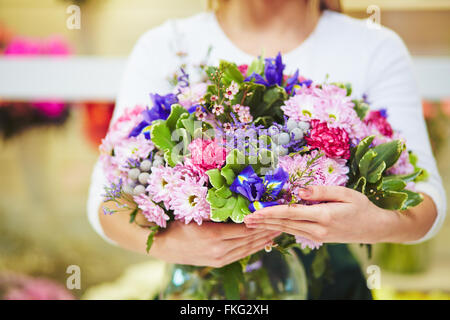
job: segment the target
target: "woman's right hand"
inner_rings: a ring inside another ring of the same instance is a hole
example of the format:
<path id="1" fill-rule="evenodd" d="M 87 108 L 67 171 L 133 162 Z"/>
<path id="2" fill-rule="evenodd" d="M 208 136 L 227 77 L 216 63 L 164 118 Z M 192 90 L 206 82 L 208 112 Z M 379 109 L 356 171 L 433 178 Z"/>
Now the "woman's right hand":
<path id="1" fill-rule="evenodd" d="M 167 229 L 159 231 L 155 236 L 150 252 L 151 256 L 171 263 L 202 266 L 221 267 L 246 257 L 261 250 L 280 234 L 280 232 L 254 229 L 249 229 L 243 224 L 205 222 L 200 226 L 195 223 L 184 224 L 180 221 L 174 221 L 169 224 Z M 106 236 L 124 248 L 146 254 L 146 242 L 150 230 L 133 223 L 129 224 L 129 214 L 125 212 L 118 212 L 111 215 L 105 215 L 100 207 L 99 212 L 100 222 Z M 108 203 L 102 205 L 109 207 Z"/>
<path id="2" fill-rule="evenodd" d="M 205 222 L 200 226 L 194 223 L 186 224 L 176 221 L 171 223 L 167 229 L 156 236 L 154 243 L 154 248 L 151 253 L 156 257 L 172 263 L 203 266 L 220 267 L 224 266 L 261 250 L 267 245 L 272 243 L 272 240 L 280 234 L 280 232 L 254 232 L 243 224 Z"/>

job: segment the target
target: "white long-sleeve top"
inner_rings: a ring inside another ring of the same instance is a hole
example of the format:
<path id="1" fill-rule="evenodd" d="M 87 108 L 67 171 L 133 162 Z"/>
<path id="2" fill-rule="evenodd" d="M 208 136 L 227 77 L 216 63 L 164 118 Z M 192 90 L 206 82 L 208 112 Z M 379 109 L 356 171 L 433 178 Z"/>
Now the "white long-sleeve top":
<path id="1" fill-rule="evenodd" d="M 411 59 L 407 49 L 397 34 L 386 28 L 371 28 L 365 21 L 352 18 L 336 12 L 324 11 L 313 33 L 300 46 L 283 55 L 287 75 L 298 68 L 301 75 L 318 82 L 324 81 L 328 75 L 328 81 L 350 82 L 353 86 L 353 96 L 359 98 L 365 93 L 373 108 L 387 108 L 389 120 L 395 130 L 399 131 L 406 139 L 408 147 L 418 155 L 420 166 L 426 168 L 430 175 L 428 181 L 417 184 L 417 190 L 431 196 L 437 208 L 438 215 L 433 225 L 425 236 L 416 242 L 425 241 L 436 234 L 444 221 L 446 210 L 445 194 L 431 149 L 421 107 L 421 98 L 413 75 Z M 205 12 L 185 19 L 169 20 L 160 26 L 145 33 L 138 41 L 128 59 L 117 101 L 113 119 L 117 118 L 125 108 L 137 105 L 151 105 L 149 93 L 167 94 L 172 90 L 168 79 L 182 64 L 186 64 L 188 71 L 200 63 L 216 64 L 222 59 L 233 61 L 239 64 L 248 64 L 255 58 L 239 49 L 229 40 L 220 27 L 213 13 Z M 95 230 L 107 240 L 99 223 L 98 210 L 102 200 L 101 196 L 106 180 L 98 161 L 93 172 L 88 203 L 88 217 Z"/>

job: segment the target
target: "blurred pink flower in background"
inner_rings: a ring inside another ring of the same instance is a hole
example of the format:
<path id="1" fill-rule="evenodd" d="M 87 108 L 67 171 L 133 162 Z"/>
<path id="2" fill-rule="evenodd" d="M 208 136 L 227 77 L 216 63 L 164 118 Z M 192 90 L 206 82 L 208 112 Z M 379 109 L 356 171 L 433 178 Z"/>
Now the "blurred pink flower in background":
<path id="1" fill-rule="evenodd" d="M 4 51 L 5 55 L 58 55 L 64 56 L 69 55 L 73 52 L 72 51 L 69 45 L 62 37 L 58 36 L 51 36 L 47 38 L 43 39 L 24 37 L 20 36 L 16 36 L 8 43 Z"/>
<path id="2" fill-rule="evenodd" d="M 12 38 L 10 42 L 5 47 L 4 54 L 8 56 L 36 56 L 40 55 L 61 56 L 71 55 L 72 51 L 68 43 L 60 36 L 51 36 L 44 39 L 17 36 Z M 51 101 L 36 101 L 31 104 L 34 107 L 41 113 L 50 118 L 57 118 L 62 114 L 65 108 L 65 104 L 64 101 L 56 100 Z"/>
<path id="3" fill-rule="evenodd" d="M 51 280 L 42 278 L 34 278 L 24 275 L 9 273 L 0 274 L 0 292 L 3 292 L 3 296 L 0 296 L 0 299 L 9 300 L 74 300 L 75 298 L 65 287 Z"/>

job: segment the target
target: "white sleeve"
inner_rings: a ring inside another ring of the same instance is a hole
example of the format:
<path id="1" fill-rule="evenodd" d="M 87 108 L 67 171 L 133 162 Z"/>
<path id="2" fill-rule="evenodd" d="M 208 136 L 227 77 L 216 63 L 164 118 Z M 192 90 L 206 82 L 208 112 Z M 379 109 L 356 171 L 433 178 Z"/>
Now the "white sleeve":
<path id="1" fill-rule="evenodd" d="M 400 38 L 393 32 L 384 28 L 376 32 L 385 33 L 382 41 L 378 42 L 373 49 L 373 54 L 367 74 L 366 84 L 368 99 L 374 108 L 387 108 L 389 120 L 395 130 L 399 131 L 406 139 L 407 145 L 419 158 L 418 165 L 426 169 L 429 174 L 429 179 L 425 182 L 421 182 L 416 185 L 418 191 L 425 193 L 433 199 L 438 213 L 433 225 L 424 237 L 411 243 L 418 243 L 427 240 L 436 235 L 443 223 L 446 213 L 446 196 L 431 148 L 425 122 L 423 116 L 419 91 L 414 77 L 411 58 L 406 47 Z"/>
<path id="2" fill-rule="evenodd" d="M 170 34 L 170 27 L 167 22 L 161 26 L 146 33 L 139 39 L 127 61 L 117 99 L 112 122 L 128 107 L 133 107 L 137 105 L 150 105 L 150 93 L 155 93 L 166 94 L 171 89 L 166 78 L 174 68 L 175 62 L 171 53 L 169 38 Z M 97 233 L 109 242 L 115 243 L 106 237 L 104 233 L 99 220 L 98 211 L 103 200 L 102 196 L 107 180 L 104 174 L 101 164 L 97 161 L 92 174 L 87 205 L 87 211 L 89 222 Z"/>

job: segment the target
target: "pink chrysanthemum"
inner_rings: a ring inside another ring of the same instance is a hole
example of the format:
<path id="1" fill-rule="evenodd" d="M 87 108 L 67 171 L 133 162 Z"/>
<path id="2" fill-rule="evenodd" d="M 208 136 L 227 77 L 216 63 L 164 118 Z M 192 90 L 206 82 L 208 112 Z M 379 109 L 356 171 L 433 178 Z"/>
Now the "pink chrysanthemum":
<path id="1" fill-rule="evenodd" d="M 144 194 L 140 194 L 140 195 L 132 197 L 138 206 L 142 211 L 142 213 L 149 222 L 152 222 L 163 228 L 166 228 L 167 222 L 170 218 L 164 211 L 161 207 L 154 203 L 148 196 Z"/>
<path id="2" fill-rule="evenodd" d="M 311 120 L 311 129 L 305 139 L 308 145 L 312 148 L 317 148 L 324 151 L 328 157 L 337 158 L 350 159 L 350 140 L 347 132 L 341 129 L 337 128 L 329 128 L 327 123 L 316 120 Z"/>
<path id="3" fill-rule="evenodd" d="M 177 180 L 174 174 L 174 169 L 169 167 L 160 166 L 158 167 L 153 167 L 148 182 L 149 184 L 146 190 L 147 190 L 153 201 L 157 203 L 162 202 L 166 209 L 170 209 L 171 195 L 173 184 L 175 184 Z"/>
<path id="4" fill-rule="evenodd" d="M 138 136 L 129 138 L 120 142 L 114 149 L 114 156 L 117 160 L 123 166 L 127 165 L 128 160 L 133 159 L 138 160 L 147 158 L 152 150 L 154 150 L 155 147 L 151 140 L 146 139 L 143 134 Z"/>
<path id="5" fill-rule="evenodd" d="M 203 171 L 206 171 L 210 169 L 219 168 L 224 164 L 226 157 L 226 149 L 219 144 L 217 140 L 206 140 L 208 139 L 197 138 L 190 143 L 188 147 L 191 153 L 192 165 Z"/>
<path id="6" fill-rule="evenodd" d="M 187 178 L 184 180 L 179 180 L 178 186 L 173 189 L 171 207 L 177 220 L 182 220 L 187 224 L 193 220 L 198 224 L 201 225 L 203 221 L 210 219 L 210 205 L 206 200 L 208 189 L 203 183 L 200 183 L 191 178 Z"/>
<path id="7" fill-rule="evenodd" d="M 279 166 L 288 172 L 290 178 L 286 186 L 293 194 L 297 194 L 297 188 L 306 186 L 307 185 L 328 185 L 345 186 L 348 180 L 348 175 L 349 169 L 344 159 L 336 159 L 330 158 L 324 155 L 319 156 L 319 152 L 317 150 L 313 150 L 310 154 L 289 156 L 284 156 L 279 158 Z"/>

